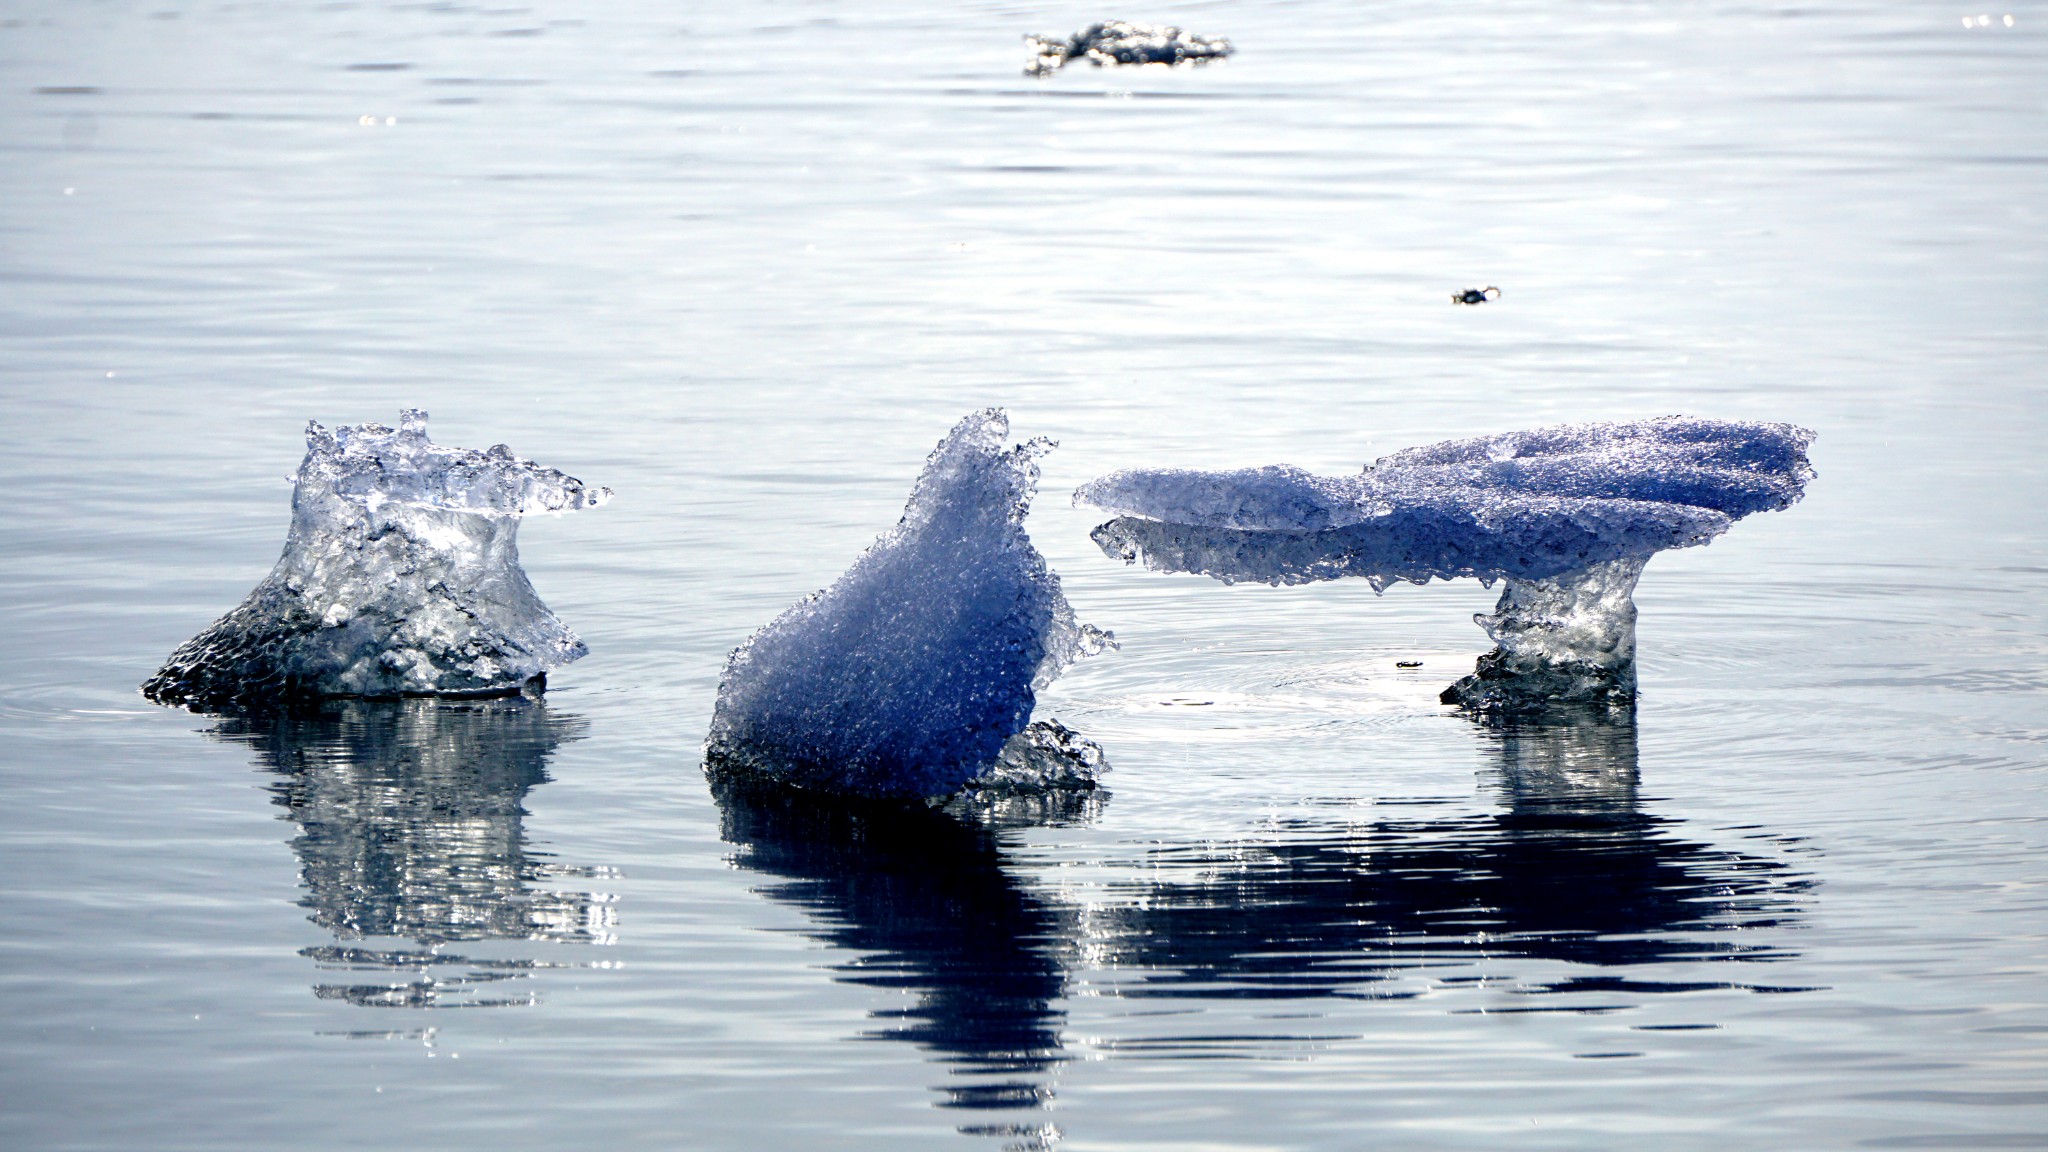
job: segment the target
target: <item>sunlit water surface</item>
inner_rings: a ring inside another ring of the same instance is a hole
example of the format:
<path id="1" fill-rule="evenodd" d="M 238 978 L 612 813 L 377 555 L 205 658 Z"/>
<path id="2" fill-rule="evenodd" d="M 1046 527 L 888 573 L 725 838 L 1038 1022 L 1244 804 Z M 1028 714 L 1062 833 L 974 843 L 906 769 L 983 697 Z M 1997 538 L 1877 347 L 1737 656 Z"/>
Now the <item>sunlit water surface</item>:
<path id="1" fill-rule="evenodd" d="M 0 1 L 0 907 L 0 1143 L 10 1148 L 1441 1149 L 2011 1148 L 2048 1146 L 2048 453 L 2048 8 L 1974 13 L 1935 3 L 1217 3 L 1106 11 L 983 4 L 212 4 Z M 1794 421 L 1819 431 L 1811 496 L 1701 549 L 1659 556 L 1640 585 L 1643 700 L 1636 720 L 1490 731 L 1434 702 L 1483 647 L 1478 586 L 1233 588 L 1111 564 L 1065 492 L 1116 465 L 1292 463 L 1334 473 L 1414 443 L 1555 422 L 1677 413 Z M 1111 795 L 1028 822 L 712 796 L 697 760 L 724 654 L 891 524 L 924 453 L 961 414 L 1003 404 L 1021 435 L 1058 438 L 1031 528 L 1084 619 L 1117 632 L 1124 648 L 1074 669 L 1040 705 L 1109 750 Z M 593 654 L 555 676 L 545 703 L 350 705 L 284 721 L 195 716 L 146 705 L 134 685 L 260 578 L 277 555 L 304 422 L 392 421 L 415 404 L 443 442 L 514 449 L 620 492 L 609 507 L 524 527 L 526 568 Z M 1021 76 L 1021 36 L 1111 16 L 1171 20 L 1241 47 L 1217 67 Z M 1501 300 L 1453 308 L 1450 292 L 1487 284 Z"/>

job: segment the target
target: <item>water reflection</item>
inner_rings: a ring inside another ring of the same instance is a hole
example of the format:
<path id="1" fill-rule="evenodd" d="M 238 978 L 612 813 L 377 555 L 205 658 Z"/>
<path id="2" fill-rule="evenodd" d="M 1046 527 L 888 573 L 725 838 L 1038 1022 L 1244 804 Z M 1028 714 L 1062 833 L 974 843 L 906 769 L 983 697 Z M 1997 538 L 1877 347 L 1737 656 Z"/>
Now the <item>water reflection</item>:
<path id="1" fill-rule="evenodd" d="M 1251 840 L 1153 848 L 1105 865 L 1112 875 L 1073 905 L 1032 890 L 1006 862 L 987 815 L 914 806 L 852 805 L 780 793 L 720 791 L 725 833 L 740 866 L 777 878 L 768 895 L 803 909 L 822 927 L 817 938 L 859 956 L 834 968 L 836 979 L 910 994 L 911 1006 L 875 1014 L 888 1023 L 868 1036 L 916 1043 L 973 1080 L 942 1085 L 943 1107 L 1033 1108 L 1050 1098 L 1044 1075 L 1064 1059 L 1062 998 L 1084 962 L 1102 995 L 1202 999 L 1338 997 L 1388 1000 L 1472 982 L 1531 995 L 1529 1011 L 1609 1011 L 1642 994 L 1710 989 L 1797 990 L 1738 977 L 1729 963 L 1787 959 L 1783 933 L 1754 931 L 1796 925 L 1810 881 L 1775 855 L 1690 840 L 1677 820 L 1644 811 L 1638 796 L 1638 737 L 1633 714 L 1586 711 L 1476 730 L 1501 807 L 1487 813 L 1444 802 L 1388 819 L 1384 803 L 1364 817 L 1285 820 Z M 988 1124 L 961 1131 L 1025 1138 L 1013 1148 L 1045 1147 L 1054 1130 L 1047 1124 Z M 1642 966 L 1693 963 L 1684 980 L 1644 975 Z M 1136 1042 L 1126 1047 L 1159 1055 L 1177 1050 Z M 1543 978 L 1517 980 L 1541 960 Z M 1560 979 L 1558 962 L 1581 967 Z M 1035 813 L 1063 820 L 1088 813 Z"/>
<path id="2" fill-rule="evenodd" d="M 1503 807 L 1493 812 L 1344 822 L 1312 819 L 1284 820 L 1255 842 L 1157 850 L 1133 863 L 1141 878 L 1111 884 L 1109 905 L 1094 916 L 1092 950 L 1142 975 L 1119 991 L 1125 996 L 1264 997 L 1415 995 L 1418 974 L 1445 985 L 1511 976 L 1517 959 L 1541 959 L 1618 971 L 1519 986 L 1523 992 L 1659 992 L 1724 987 L 1778 988 L 1717 978 L 1678 982 L 1632 978 L 1620 971 L 1636 966 L 1689 961 L 1763 961 L 1785 958 L 1782 935 L 1750 933 L 1795 921 L 1808 881 L 1781 860 L 1682 838 L 1678 822 L 1639 807 L 1637 730 L 1632 714 L 1588 710 L 1480 730 Z"/>
<path id="3" fill-rule="evenodd" d="M 804 910 L 822 926 L 818 939 L 860 955 L 833 970 L 841 981 L 909 993 L 912 1004 L 875 1013 L 884 1024 L 866 1037 L 910 1042 L 934 1053 L 967 1078 L 942 1086 L 941 1107 L 988 1109 L 1034 1108 L 1049 1096 L 1043 1074 L 1064 1057 L 1059 1032 L 1064 1016 L 1055 1006 L 1067 983 L 1064 953 L 1073 939 L 1073 914 L 1030 892 L 1005 871 L 994 829 L 1007 820 L 1040 817 L 1054 820 L 1084 818 L 1092 799 L 1072 796 L 1044 811 L 972 813 L 923 806 L 825 799 L 781 790 L 729 784 L 718 787 L 725 839 L 736 846 L 735 863 L 778 879 L 767 894 Z"/>
<path id="4" fill-rule="evenodd" d="M 316 984 L 316 995 L 371 1007 L 451 1007 L 531 1003 L 534 997 L 492 990 L 538 968 L 570 965 L 528 957 L 498 958 L 460 955 L 443 949 L 447 943 L 509 940 L 605 944 L 613 939 L 614 915 L 608 896 L 552 888 L 552 880 L 605 876 L 605 870 L 567 868 L 528 846 L 522 823 L 527 791 L 547 781 L 546 761 L 562 743 L 582 738 L 588 725 L 578 718 L 553 714 L 541 700 L 516 697 L 481 700 L 335 701 L 291 714 L 225 717 L 209 734 L 254 748 L 258 764 L 280 776 L 269 789 L 301 831 L 293 841 L 310 918 L 334 935 L 335 943 L 301 951 L 327 971 L 376 974 L 377 979 Z"/>

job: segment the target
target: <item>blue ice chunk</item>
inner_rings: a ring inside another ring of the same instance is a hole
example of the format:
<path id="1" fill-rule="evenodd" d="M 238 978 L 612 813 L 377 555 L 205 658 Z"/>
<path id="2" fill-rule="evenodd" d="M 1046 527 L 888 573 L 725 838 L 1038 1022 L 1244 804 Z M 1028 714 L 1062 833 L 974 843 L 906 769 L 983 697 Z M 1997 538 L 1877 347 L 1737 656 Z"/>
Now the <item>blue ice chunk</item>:
<path id="1" fill-rule="evenodd" d="M 1096 479 L 1075 492 L 1074 501 L 1120 514 L 1092 534 L 1106 554 L 1162 571 L 1201 573 L 1227 583 L 1255 581 L 1281 585 L 1358 576 L 1379 592 L 1394 582 L 1469 577 L 1506 583 L 1496 612 L 1474 618 L 1497 643 L 1470 675 L 1443 692 L 1442 701 L 1491 714 L 1561 703 L 1623 705 L 1635 699 L 1635 609 L 1631 596 L 1648 558 L 1658 551 L 1707 543 L 1745 515 L 1792 505 L 1814 475 L 1805 451 L 1815 434 L 1791 425 L 1669 417 L 1650 421 L 1565 425 L 1413 448 L 1384 458 L 1354 477 L 1321 477 L 1286 465 L 1224 472 L 1163 469 L 1122 471 Z"/>
<path id="2" fill-rule="evenodd" d="M 1077 624 L 1055 576 L 1031 543 L 1023 524 L 1039 475 L 1036 459 L 1053 446 L 1043 438 L 1007 448 L 1008 420 L 1002 411 L 988 408 L 961 421 L 931 453 L 898 524 L 878 538 L 836 582 L 786 611 L 733 652 L 722 679 L 706 747 L 707 766 L 716 774 L 738 774 L 831 793 L 900 798 L 948 796 L 996 769 L 1006 745 L 1025 732 L 1039 691 L 1074 659 L 1111 645 L 1109 634 Z"/>
<path id="3" fill-rule="evenodd" d="M 1354 477 L 1320 477 L 1286 465 L 1226 472 L 1163 469 L 1121 471 L 1094 480 L 1077 491 L 1073 501 L 1121 514 L 1095 534 L 1106 552 L 1165 571 L 1200 572 L 1221 580 L 1285 584 L 1363 576 L 1378 590 L 1399 579 L 1423 583 L 1432 578 L 1543 579 L 1630 557 L 1705 543 L 1747 514 L 1791 505 L 1814 474 L 1804 452 L 1814 433 L 1791 425 L 1669 417 L 1639 422 L 1565 425 L 1413 448 L 1385 457 Z"/>

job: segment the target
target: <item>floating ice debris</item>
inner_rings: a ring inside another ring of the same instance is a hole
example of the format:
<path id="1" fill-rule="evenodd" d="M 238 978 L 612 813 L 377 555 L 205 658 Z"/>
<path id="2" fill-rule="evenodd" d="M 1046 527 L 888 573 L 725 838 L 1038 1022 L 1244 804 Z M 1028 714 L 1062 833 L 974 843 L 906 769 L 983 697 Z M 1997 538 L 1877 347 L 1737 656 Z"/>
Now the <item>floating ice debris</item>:
<path id="1" fill-rule="evenodd" d="M 327 429 L 309 422 L 307 454 L 294 478 L 293 519 L 281 559 L 243 603 L 175 652 L 142 689 L 155 702 L 203 709 L 229 709 L 332 696 L 503 695 L 543 684 L 546 670 L 581 658 L 588 650 L 540 600 L 519 565 L 516 537 L 520 516 L 603 504 L 612 493 L 515 456 L 502 444 L 483 452 L 431 444 L 426 435 L 424 411 L 404 411 L 399 430 L 373 423 Z"/>
<path id="2" fill-rule="evenodd" d="M 1451 294 L 1451 300 L 1454 304 L 1473 305 L 1483 304 L 1491 298 L 1498 299 L 1502 293 L 1498 287 L 1488 286 L 1484 288 L 1470 288 Z"/>
<path id="3" fill-rule="evenodd" d="M 1025 40 L 1034 57 L 1025 69 L 1028 76 L 1053 73 L 1072 60 L 1085 59 L 1095 65 L 1200 63 L 1229 56 L 1234 49 L 1227 39 L 1194 35 L 1179 28 L 1109 21 L 1095 24 L 1069 37 L 1028 35 Z"/>
<path id="4" fill-rule="evenodd" d="M 1022 526 L 1039 475 L 1035 459 L 1053 445 L 1042 439 L 1005 449 L 1009 421 L 1001 411 L 988 408 L 961 421 L 931 454 L 898 524 L 880 537 L 834 584 L 791 608 L 734 651 L 723 676 L 705 752 L 712 775 L 754 777 L 825 792 L 900 798 L 949 796 L 986 775 L 1011 788 L 1035 774 L 1057 787 L 1062 748 L 1085 757 L 1094 746 L 1063 729 L 1032 736 L 1028 724 L 1037 693 L 1075 659 L 1115 645 L 1109 634 L 1077 624 L 1054 576 Z"/>
<path id="5" fill-rule="evenodd" d="M 1395 582 L 1466 577 L 1508 581 L 1496 612 L 1475 617 L 1497 643 L 1472 675 L 1445 692 L 1445 701 L 1484 711 L 1508 711 L 1558 700 L 1621 702 L 1634 698 L 1634 606 L 1629 596 L 1650 554 L 1708 542 L 1744 515 L 1792 505 L 1814 474 L 1804 453 L 1814 433 L 1788 425 L 1669 417 L 1641 422 L 1566 425 L 1410 449 L 1382 459 L 1355 477 L 1320 477 L 1286 465 L 1226 472 L 1131 470 L 1102 477 L 1078 489 L 1073 501 L 1121 514 L 1093 533 L 1106 554 L 1167 572 L 1197 572 L 1228 583 L 1255 581 L 1279 585 L 1349 577 L 1365 578 L 1377 592 Z"/>

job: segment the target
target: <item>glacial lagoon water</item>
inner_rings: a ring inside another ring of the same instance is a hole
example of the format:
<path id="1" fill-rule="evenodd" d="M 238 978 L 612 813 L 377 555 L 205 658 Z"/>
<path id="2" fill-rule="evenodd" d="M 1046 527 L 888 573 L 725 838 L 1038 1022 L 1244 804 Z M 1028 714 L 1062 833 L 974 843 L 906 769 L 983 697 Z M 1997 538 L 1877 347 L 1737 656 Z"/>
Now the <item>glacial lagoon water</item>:
<path id="1" fill-rule="evenodd" d="M 0 2 L 0 861 L 0 1145 L 25 1149 L 296 1147 L 974 1149 L 2018 1148 L 2048 1145 L 2048 409 L 2047 8 L 1971 12 L 1936 4 L 1193 4 L 1118 13 L 1010 5 L 246 4 Z M 1290 464 L 1333 475 L 1409 445 L 1559 422 L 1682 413 L 1809 426 L 1818 475 L 1803 503 L 1651 562 L 1637 591 L 1641 699 L 1634 721 L 1487 729 L 1435 703 L 1482 649 L 1478 585 L 1230 587 L 1110 563 L 1064 494 L 1113 467 Z M 892 524 L 924 454 L 961 415 L 990 404 L 1057 441 L 1029 527 L 1082 619 L 1116 631 L 1123 649 L 1075 666 L 1040 707 L 1107 749 L 1109 795 L 1026 820 L 712 795 L 698 758 L 725 654 Z M 619 493 L 606 507 L 522 527 L 525 569 L 592 654 L 553 675 L 545 702 L 349 704 L 280 722 L 201 716 L 148 705 L 135 688 L 175 646 L 234 605 L 277 559 L 304 423 L 390 422 L 413 405 L 450 444 L 499 444 Z M 1237 55 L 1205 68 L 1022 75 L 1022 38 L 1120 16 L 1231 38 Z M 1447 294 L 1488 284 L 1500 299 L 1456 308 Z"/>

